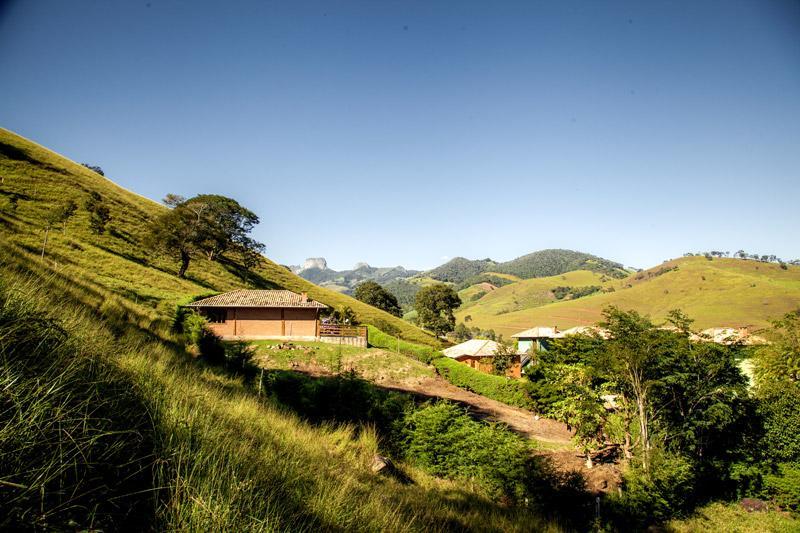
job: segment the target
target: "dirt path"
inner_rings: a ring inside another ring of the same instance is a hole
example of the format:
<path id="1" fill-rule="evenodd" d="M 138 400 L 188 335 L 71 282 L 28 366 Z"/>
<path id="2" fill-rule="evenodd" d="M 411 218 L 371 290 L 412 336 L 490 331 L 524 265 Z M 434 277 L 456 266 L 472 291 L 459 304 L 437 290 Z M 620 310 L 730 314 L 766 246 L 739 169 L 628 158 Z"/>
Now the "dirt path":
<path id="1" fill-rule="evenodd" d="M 413 394 L 419 397 L 434 399 L 445 399 L 459 403 L 468 408 L 477 418 L 506 424 L 513 432 L 546 445 L 536 453 L 548 458 L 555 469 L 564 473 L 577 472 L 586 480 L 586 487 L 590 492 L 598 494 L 615 490 L 620 481 L 619 470 L 615 464 L 597 464 L 591 470 L 585 467 L 585 457 L 580 456 L 572 443 L 573 432 L 563 423 L 544 418 L 535 419 L 530 411 L 508 405 L 462 389 L 451 384 L 438 375 L 431 377 L 418 377 L 400 380 L 382 376 L 370 380 L 377 385 L 386 389 Z M 334 375 L 326 368 L 312 363 L 304 362 L 293 365 L 293 370 L 317 377 Z"/>
<path id="2" fill-rule="evenodd" d="M 468 407 L 478 417 L 486 420 L 504 423 L 517 433 L 531 439 L 544 442 L 569 446 L 573 435 L 565 424 L 552 420 L 543 418 L 535 419 L 533 414 L 529 411 L 521 408 L 510 406 L 501 402 L 470 392 L 455 386 L 437 376 L 432 378 L 422 378 L 410 383 L 404 382 L 382 381 L 380 386 L 396 390 L 413 393 L 421 396 L 446 399 L 460 403 Z"/>

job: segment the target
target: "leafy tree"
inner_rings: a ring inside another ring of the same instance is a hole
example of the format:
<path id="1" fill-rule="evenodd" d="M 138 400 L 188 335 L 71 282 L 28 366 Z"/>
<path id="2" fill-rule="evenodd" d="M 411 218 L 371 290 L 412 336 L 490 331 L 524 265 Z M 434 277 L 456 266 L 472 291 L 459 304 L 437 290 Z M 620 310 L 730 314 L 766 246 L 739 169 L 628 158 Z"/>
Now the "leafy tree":
<path id="1" fill-rule="evenodd" d="M 259 221 L 258 217 L 234 200 L 220 195 L 199 195 L 188 200 L 181 201 L 180 197 L 172 196 L 170 201 L 179 202 L 170 210 L 155 220 L 151 226 L 147 241 L 155 251 L 165 253 L 179 259 L 180 265 L 178 276 L 184 277 L 192 258 L 201 254 L 210 260 L 219 260 L 231 254 L 238 258 L 246 268 L 257 265 L 264 246 L 248 235 Z"/>
<path id="2" fill-rule="evenodd" d="M 465 325 L 464 323 L 458 323 L 453 331 L 453 335 L 458 342 L 463 342 L 472 338 L 472 335 L 469 329 Z"/>
<path id="3" fill-rule="evenodd" d="M 104 172 L 101 167 L 94 165 L 93 165 L 86 163 L 81 163 L 81 165 L 89 169 L 102 176 L 105 176 Z"/>
<path id="4" fill-rule="evenodd" d="M 800 384 L 800 310 L 786 314 L 782 319 L 773 322 L 774 342 L 757 350 L 754 360 L 758 388 L 764 394 L 770 389 L 781 388 L 787 384 Z"/>
<path id="5" fill-rule="evenodd" d="M 402 317 L 402 312 L 397 299 L 394 295 L 376 282 L 371 280 L 360 283 L 356 287 L 354 293 L 355 298 L 376 308 L 381 309 L 395 316 Z"/>
<path id="6" fill-rule="evenodd" d="M 346 324 L 353 325 L 357 324 L 357 316 L 355 312 L 348 306 L 344 305 L 340 306 L 332 311 L 331 316 L 335 321 L 342 324 Z"/>
<path id="7" fill-rule="evenodd" d="M 497 375 L 504 376 L 513 363 L 517 356 L 516 351 L 509 345 L 502 343 L 498 343 L 498 346 L 492 358 L 492 362 L 493 372 Z"/>
<path id="8" fill-rule="evenodd" d="M 49 233 L 52 228 L 59 224 L 63 224 L 63 230 L 66 235 L 66 222 L 74 215 L 77 209 L 75 202 L 68 199 L 65 203 L 60 204 L 46 212 L 43 218 L 44 226 L 44 237 L 41 255 L 42 260 L 44 258 L 46 246 L 48 242 Z"/>
<path id="9" fill-rule="evenodd" d="M 57 223 L 63 224 L 63 233 L 66 234 L 67 222 L 75 215 L 78 205 L 72 200 L 68 200 L 57 207 L 54 214 Z"/>
<path id="10" fill-rule="evenodd" d="M 85 208 L 89 213 L 90 218 L 89 225 L 91 231 L 96 234 L 101 234 L 105 233 L 107 224 L 112 219 L 109 208 L 100 194 L 93 190 L 85 203 Z"/>
<path id="11" fill-rule="evenodd" d="M 462 303 L 458 295 L 452 287 L 444 284 L 435 284 L 422 288 L 417 295 L 415 301 L 415 308 L 418 314 L 418 319 L 421 325 L 431 330 L 437 335 L 443 335 L 453 330 L 455 326 L 455 318 L 453 312 Z"/>

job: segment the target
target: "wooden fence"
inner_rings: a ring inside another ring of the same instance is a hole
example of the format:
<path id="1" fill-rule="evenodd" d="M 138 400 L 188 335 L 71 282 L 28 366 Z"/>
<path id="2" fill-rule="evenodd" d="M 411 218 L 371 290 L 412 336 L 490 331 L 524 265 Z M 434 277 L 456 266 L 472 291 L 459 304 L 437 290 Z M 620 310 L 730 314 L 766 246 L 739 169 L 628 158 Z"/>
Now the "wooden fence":
<path id="1" fill-rule="evenodd" d="M 368 332 L 367 326 L 356 326 L 333 324 L 319 324 L 319 337 L 358 337 L 367 338 Z"/>

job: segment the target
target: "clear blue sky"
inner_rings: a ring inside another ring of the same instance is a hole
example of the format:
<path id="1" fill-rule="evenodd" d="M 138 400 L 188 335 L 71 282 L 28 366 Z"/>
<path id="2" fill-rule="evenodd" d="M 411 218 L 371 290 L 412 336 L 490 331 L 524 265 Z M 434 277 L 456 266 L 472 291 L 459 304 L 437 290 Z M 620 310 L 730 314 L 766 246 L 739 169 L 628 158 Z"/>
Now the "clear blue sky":
<path id="1" fill-rule="evenodd" d="M 267 255 L 281 263 L 294 264 L 309 256 L 325 256 L 333 268 L 350 268 L 356 261 L 425 269 L 456 255 L 504 260 L 547 247 L 573 248 L 644 268 L 694 249 L 745 250 L 800 258 L 800 1 L 571 2 L 380 2 L 265 2 L 0 0 L 0 124 L 78 161 L 100 164 L 111 179 L 150 198 L 218 192 L 235 198 L 262 217 L 255 236 L 267 244 Z"/>

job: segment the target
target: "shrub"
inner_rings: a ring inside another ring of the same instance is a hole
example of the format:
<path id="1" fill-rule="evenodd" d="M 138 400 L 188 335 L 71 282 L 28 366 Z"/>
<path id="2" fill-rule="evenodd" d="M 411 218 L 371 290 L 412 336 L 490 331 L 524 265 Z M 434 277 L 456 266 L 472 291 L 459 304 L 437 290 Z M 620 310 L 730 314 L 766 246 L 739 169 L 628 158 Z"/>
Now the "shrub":
<path id="1" fill-rule="evenodd" d="M 410 412 L 402 421 L 400 429 L 402 451 L 409 461 L 439 477 L 472 481 L 484 488 L 492 497 L 518 499 L 525 495 L 525 482 L 530 453 L 524 440 L 501 426 L 482 423 L 472 420 L 464 409 L 448 402 L 442 401 Z"/>
<path id="2" fill-rule="evenodd" d="M 767 494 L 779 505 L 783 508 L 792 510 L 796 512 L 800 511 L 800 466 L 789 463 L 779 464 L 774 474 L 769 474 L 764 477 L 764 483 Z"/>
<path id="3" fill-rule="evenodd" d="M 385 333 L 371 324 L 368 328 L 368 343 L 372 346 L 404 354 L 412 357 L 424 363 L 429 364 L 432 360 L 441 355 L 439 351 L 429 346 L 418 345 L 407 341 L 401 340 Z"/>
<path id="4" fill-rule="evenodd" d="M 224 346 L 226 365 L 233 370 L 241 371 L 246 370 L 255 354 L 255 348 L 249 343 L 245 341 L 236 341 L 234 342 L 226 343 Z"/>
<path id="5" fill-rule="evenodd" d="M 192 348 L 197 351 L 201 357 L 211 364 L 219 365 L 226 362 L 226 356 L 225 349 L 220 338 L 208 328 L 206 319 L 196 312 L 191 312 L 185 315 L 183 322 L 183 331 L 185 335 L 187 347 Z"/>
<path id="6" fill-rule="evenodd" d="M 433 364 L 441 375 L 450 382 L 455 385 L 498 401 L 514 406 L 531 409 L 534 405 L 528 393 L 525 383 L 519 380 L 515 380 L 500 376 L 487 374 L 473 369 L 464 364 L 445 357 L 434 359 Z"/>
<path id="7" fill-rule="evenodd" d="M 623 530 L 633 530 L 640 529 L 651 523 L 659 523 L 688 511 L 694 500 L 693 494 L 694 484 L 693 465 L 689 460 L 679 454 L 653 453 L 648 472 L 644 472 L 638 465 L 633 465 L 625 472 L 623 482 L 624 489 L 621 496 L 609 495 L 610 514 L 615 525 Z"/>
<path id="8" fill-rule="evenodd" d="M 314 378 L 301 374 L 285 371 L 272 371 L 265 378 L 265 389 L 269 397 L 305 417 L 315 422 L 329 421 L 370 423 L 386 433 L 390 430 L 393 421 L 401 418 L 404 412 L 413 403 L 409 396 L 400 393 L 383 390 L 362 379 L 352 371 L 329 378 Z"/>

